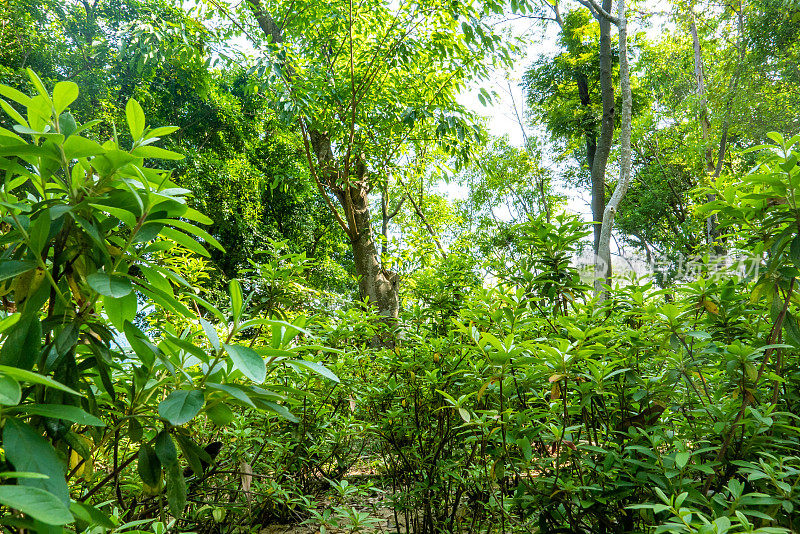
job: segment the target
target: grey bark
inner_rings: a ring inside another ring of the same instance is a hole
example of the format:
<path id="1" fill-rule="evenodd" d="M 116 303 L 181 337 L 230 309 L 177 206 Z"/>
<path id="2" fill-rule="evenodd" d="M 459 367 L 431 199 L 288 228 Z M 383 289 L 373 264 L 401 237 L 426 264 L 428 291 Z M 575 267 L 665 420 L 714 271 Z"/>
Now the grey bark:
<path id="1" fill-rule="evenodd" d="M 595 275 L 602 273 L 595 281 L 595 294 L 600 304 L 608 298 L 608 292 L 602 285 L 611 283 L 611 261 L 610 244 L 615 214 L 621 201 L 627 192 L 631 176 L 631 141 L 632 119 L 632 96 L 630 84 L 630 75 L 627 54 L 627 22 L 625 10 L 625 0 L 618 0 L 618 9 L 617 22 L 619 33 L 620 63 L 620 86 L 622 101 L 620 137 L 620 177 L 614 192 L 605 208 L 603 217 L 599 244 L 596 256 Z"/>
<path id="2" fill-rule="evenodd" d="M 615 111 L 615 102 L 612 74 L 611 21 L 601 13 L 594 11 L 600 27 L 600 76 L 602 111 L 600 134 L 595 147 L 591 169 L 592 211 L 593 220 L 597 222 L 594 226 L 594 250 L 596 254 L 600 243 L 603 215 L 605 210 L 605 177 L 607 164 L 613 142 Z M 612 7 L 612 0 L 603 0 L 602 7 L 605 13 L 609 13 Z M 587 138 L 587 151 L 590 147 L 590 140 Z"/>

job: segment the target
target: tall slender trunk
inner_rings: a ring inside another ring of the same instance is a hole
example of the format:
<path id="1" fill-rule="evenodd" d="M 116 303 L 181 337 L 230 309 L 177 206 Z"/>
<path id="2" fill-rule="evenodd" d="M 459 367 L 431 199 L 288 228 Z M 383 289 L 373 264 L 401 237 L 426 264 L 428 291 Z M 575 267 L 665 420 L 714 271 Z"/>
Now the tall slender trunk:
<path id="1" fill-rule="evenodd" d="M 605 209 L 605 177 L 607 164 L 613 142 L 615 111 L 615 102 L 612 72 L 611 22 L 599 13 L 597 17 L 600 30 L 600 47 L 599 51 L 601 96 L 602 102 L 602 115 L 599 139 L 597 141 L 591 168 L 591 180 L 592 198 L 591 203 L 594 226 L 594 250 L 596 254 L 599 248 L 603 216 Z M 608 14 L 612 8 L 612 0 L 603 0 L 602 8 Z"/>
<path id="2" fill-rule="evenodd" d="M 710 184 L 713 184 L 716 178 L 716 167 L 714 163 L 712 143 L 710 138 L 711 134 L 711 126 L 709 117 L 707 95 L 704 76 L 704 69 L 701 45 L 694 12 L 693 3 L 690 7 L 690 32 L 692 36 L 693 47 L 694 72 L 699 100 L 699 120 L 703 144 L 704 164 L 706 174 L 709 178 Z M 706 218 L 706 240 L 709 245 L 713 244 L 717 239 L 717 224 L 715 215 L 711 215 Z M 715 199 L 715 195 L 709 193 L 706 200 L 710 202 Z"/>
<path id="3" fill-rule="evenodd" d="M 618 17 L 620 64 L 620 87 L 622 99 L 621 124 L 619 140 L 620 144 L 620 177 L 613 194 L 605 208 L 604 212 L 596 262 L 596 275 L 603 271 L 604 276 L 596 278 L 595 285 L 595 294 L 601 304 L 607 297 L 607 290 L 603 289 L 603 284 L 611 284 L 611 263 L 610 242 L 615 214 L 621 201 L 627 192 L 631 176 L 631 141 L 632 119 L 632 96 L 630 84 L 630 74 L 627 53 L 627 23 L 625 11 L 625 0 L 618 0 Z"/>

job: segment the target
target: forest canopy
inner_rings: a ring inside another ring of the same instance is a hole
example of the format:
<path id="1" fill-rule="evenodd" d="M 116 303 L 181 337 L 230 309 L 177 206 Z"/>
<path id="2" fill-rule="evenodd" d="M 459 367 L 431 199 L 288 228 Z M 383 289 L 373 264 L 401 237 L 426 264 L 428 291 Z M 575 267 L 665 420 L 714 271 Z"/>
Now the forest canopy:
<path id="1" fill-rule="evenodd" d="M 800 530 L 800 3 L 792 0 L 634 2 L 630 0 L 362 0 L 0 0 L 0 530 L 13 533 L 386 533 L 790 533 Z"/>

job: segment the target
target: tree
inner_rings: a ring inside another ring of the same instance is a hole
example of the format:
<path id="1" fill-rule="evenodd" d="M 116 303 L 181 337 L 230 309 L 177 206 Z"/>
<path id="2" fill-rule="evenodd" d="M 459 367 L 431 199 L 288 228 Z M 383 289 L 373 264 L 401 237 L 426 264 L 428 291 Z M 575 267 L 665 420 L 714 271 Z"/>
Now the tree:
<path id="1" fill-rule="evenodd" d="M 340 250 L 340 229 L 316 192 L 304 163 L 301 146 L 282 122 L 262 119 L 269 111 L 269 99 L 251 90 L 255 77 L 218 54 L 228 36 L 223 25 L 212 29 L 202 25 L 209 13 L 197 10 L 190 13 L 172 3 L 159 0 L 96 1 L 92 2 L 14 2 L 2 27 L 9 47 L 0 51 L 0 69 L 19 90 L 27 88 L 26 65 L 35 69 L 48 84 L 66 79 L 78 82 L 83 89 L 72 110 L 78 119 L 99 115 L 107 120 L 98 135 L 113 135 L 113 126 L 125 122 L 119 104 L 134 96 L 153 120 L 181 127 L 166 143 L 188 157 L 168 164 L 180 186 L 193 190 L 189 203 L 209 214 L 213 222 L 206 229 L 223 244 L 227 252 L 211 251 L 213 263 L 219 268 L 205 284 L 220 289 L 224 281 L 250 266 L 248 260 L 259 250 L 269 247 L 270 239 L 289 239 L 293 251 L 333 258 L 334 263 L 353 264 L 346 250 Z M 334 279 L 317 281 L 322 285 L 350 293 L 354 289 L 341 268 Z"/>
<path id="2" fill-rule="evenodd" d="M 565 52 L 550 61 L 542 59 L 526 73 L 524 81 L 528 94 L 528 103 L 544 121 L 547 128 L 554 137 L 566 139 L 582 138 L 585 145 L 585 160 L 590 173 L 591 187 L 591 205 L 594 224 L 594 251 L 598 249 L 602 217 L 605 205 L 605 172 L 613 141 L 616 108 L 613 85 L 613 63 L 615 54 L 611 42 L 610 23 L 598 15 L 596 10 L 572 10 L 563 16 L 558 2 L 547 3 L 560 29 L 560 39 Z M 604 0 L 603 9 L 609 11 L 612 0 Z M 590 23 L 590 16 L 596 20 L 596 26 Z"/>
<path id="3" fill-rule="evenodd" d="M 398 5 L 375 0 L 358 4 L 345 1 L 266 2 L 251 0 L 248 4 L 251 16 L 238 24 L 263 54 L 256 67 L 275 91 L 278 116 L 299 129 L 309 171 L 323 199 L 347 237 L 353 253 L 361 296 L 386 317 L 398 316 L 398 277 L 381 263 L 373 231 L 370 198 L 378 177 L 392 176 L 391 168 L 402 163 L 400 156 L 413 149 L 413 141 L 425 138 L 442 144 L 451 155 L 465 157 L 476 132 L 466 121 L 467 114 L 455 99 L 467 81 L 485 76 L 490 62 L 497 58 L 508 59 L 509 53 L 480 15 L 485 10 L 501 13 L 502 3 L 491 1 L 474 6 L 423 1 Z M 496 55 L 487 55 L 496 48 Z"/>
<path id="4" fill-rule="evenodd" d="M 616 20 L 607 11 L 593 4 L 593 7 L 600 16 L 617 25 L 619 34 L 620 60 L 620 92 L 622 96 L 622 110 L 620 134 L 619 138 L 620 146 L 620 177 L 613 194 L 605 208 L 602 221 L 602 227 L 596 253 L 595 274 L 595 293 L 601 303 L 608 297 L 608 290 L 602 286 L 611 284 L 611 257 L 610 244 L 615 214 L 629 187 L 631 175 L 632 98 L 627 43 L 627 24 L 625 0 L 618 0 Z"/>

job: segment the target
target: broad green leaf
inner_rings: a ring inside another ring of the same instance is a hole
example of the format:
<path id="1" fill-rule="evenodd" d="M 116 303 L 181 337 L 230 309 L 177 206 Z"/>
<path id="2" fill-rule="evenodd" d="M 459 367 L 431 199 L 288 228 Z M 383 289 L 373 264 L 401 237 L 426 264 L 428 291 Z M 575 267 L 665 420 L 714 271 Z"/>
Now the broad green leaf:
<path id="1" fill-rule="evenodd" d="M 174 465 L 178 465 L 178 461 L 177 450 L 173 441 L 168 431 L 162 430 L 156 437 L 154 445 L 155 452 L 159 460 L 164 467 L 170 467 Z"/>
<path id="2" fill-rule="evenodd" d="M 102 295 L 107 297 L 120 298 L 124 297 L 132 292 L 132 286 L 130 280 L 121 276 L 110 276 L 101 272 L 97 272 L 90 274 L 87 278 L 87 282 L 90 287 Z"/>
<path id="3" fill-rule="evenodd" d="M 159 219 L 150 221 L 148 222 L 158 223 L 175 226 L 190 235 L 196 235 L 222 252 L 226 251 L 221 244 L 212 236 L 204 230 L 194 225 L 178 219 Z"/>
<path id="4" fill-rule="evenodd" d="M 166 333 L 164 343 L 170 344 L 196 357 L 207 364 L 209 360 L 209 356 L 204 349 L 195 345 L 190 341 L 186 339 L 180 338 L 167 334 Z"/>
<path id="5" fill-rule="evenodd" d="M 243 304 L 243 298 L 241 288 L 239 281 L 232 278 L 229 284 L 229 289 L 232 311 L 234 322 L 238 323 L 240 318 Z"/>
<path id="6" fill-rule="evenodd" d="M 224 427 L 230 424 L 234 419 L 234 413 L 228 405 L 222 402 L 220 402 L 206 409 L 206 413 L 214 425 L 220 427 Z"/>
<path id="7" fill-rule="evenodd" d="M 160 485 L 162 476 L 161 463 L 153 447 L 148 444 L 143 444 L 138 453 L 138 457 L 137 472 L 144 483 L 154 488 Z"/>
<path id="8" fill-rule="evenodd" d="M 2 485 L 0 489 L 0 504 L 4 505 L 22 512 L 34 519 L 48 525 L 64 525 L 73 522 L 73 517 L 65 503 L 48 491 L 38 488 L 21 485 Z"/>
<path id="9" fill-rule="evenodd" d="M 54 86 L 53 95 L 53 105 L 58 115 L 77 99 L 79 92 L 78 85 L 70 81 L 61 81 Z"/>
<path id="10" fill-rule="evenodd" d="M 678 452 L 675 457 L 675 462 L 678 469 L 683 469 L 687 464 L 691 457 L 691 452 Z"/>
<path id="11" fill-rule="evenodd" d="M 266 376 L 266 366 L 264 361 L 260 355 L 253 349 L 242 345 L 229 345 L 225 344 L 224 347 L 233 362 L 235 367 L 243 373 L 249 379 L 257 383 L 263 382 Z"/>
<path id="12" fill-rule="evenodd" d="M 4 96 L 26 107 L 30 105 L 31 98 L 17 90 L 11 87 L 4 85 L 0 84 L 0 95 Z"/>
<path id="13" fill-rule="evenodd" d="M 21 370 L 31 370 L 38 357 L 42 339 L 42 330 L 40 321 L 34 314 L 24 313 L 18 322 L 8 329 L 3 345 L 0 349 L 0 371 L 4 365 Z"/>
<path id="14" fill-rule="evenodd" d="M 258 406 L 262 409 L 274 413 L 279 416 L 289 421 L 294 423 L 298 423 L 299 419 L 291 413 L 288 409 L 281 405 L 271 401 L 258 401 Z"/>
<path id="15" fill-rule="evenodd" d="M 213 325 L 201 317 L 198 318 L 205 333 L 207 338 L 214 349 L 218 351 L 221 349 L 221 344 L 216 330 Z"/>
<path id="16" fill-rule="evenodd" d="M 173 425 L 177 426 L 185 424 L 197 415 L 202 408 L 204 401 L 204 397 L 201 391 L 197 390 L 177 390 L 172 392 L 169 396 L 159 403 L 158 408 L 159 415 L 168 421 Z"/>
<path id="17" fill-rule="evenodd" d="M 18 382 L 8 375 L 0 374 L 0 405 L 15 406 L 21 401 L 21 388 Z"/>
<path id="18" fill-rule="evenodd" d="M 179 464 L 176 463 L 166 468 L 166 494 L 170 510 L 175 518 L 181 518 L 186 502 L 186 489 L 184 476 Z"/>
<path id="19" fill-rule="evenodd" d="M 155 137 L 162 137 L 170 134 L 178 130 L 180 127 L 172 126 L 166 126 L 162 127 L 159 127 L 148 130 L 145 134 L 145 139 L 149 139 Z"/>
<path id="20" fill-rule="evenodd" d="M 48 240 L 51 224 L 51 220 L 49 210 L 45 209 L 33 220 L 29 228 L 29 244 L 32 251 L 36 256 L 40 256 Z"/>
<path id="21" fill-rule="evenodd" d="M 192 472 L 198 475 L 202 474 L 204 470 L 204 465 L 209 465 L 214 461 L 209 454 L 189 437 L 181 434 L 176 434 L 175 438 L 184 458 L 190 466 Z"/>
<path id="22" fill-rule="evenodd" d="M 299 359 L 297 360 L 287 360 L 286 363 L 306 368 L 318 374 L 335 382 L 340 382 L 339 378 L 325 366 L 319 363 Z"/>
<path id="23" fill-rule="evenodd" d="M 211 225 L 215 222 L 205 215 L 198 211 L 190 207 L 186 211 L 183 216 L 188 219 L 206 225 Z"/>
<path id="24" fill-rule="evenodd" d="M 210 255 L 206 249 L 199 243 L 196 240 L 184 233 L 175 229 L 167 227 L 163 227 L 158 233 L 193 252 L 201 256 L 210 257 Z"/>
<path id="25" fill-rule="evenodd" d="M 35 261 L 29 260 L 0 260 L 0 281 L 15 277 L 26 272 L 36 268 L 37 264 Z"/>
<path id="26" fill-rule="evenodd" d="M 67 138 L 63 145 L 64 152 L 68 160 L 94 156 L 105 153 L 105 149 L 95 141 L 76 135 L 72 135 Z"/>
<path id="27" fill-rule="evenodd" d="M 0 320 L 0 333 L 4 332 L 19 322 L 19 320 L 24 316 L 20 313 L 15 313 Z"/>
<path id="28" fill-rule="evenodd" d="M 98 204 L 90 204 L 90 206 L 105 212 L 115 217 L 124 223 L 130 228 L 134 228 L 137 223 L 136 216 L 129 211 L 121 208 Z"/>
<path id="29" fill-rule="evenodd" d="M 24 126 L 28 126 L 28 124 L 24 117 L 14 108 L 4 100 L 0 99 L 0 105 L 6 112 L 10 116 L 16 121 L 20 124 Z"/>
<path id="30" fill-rule="evenodd" d="M 24 479 L 20 481 L 21 485 L 37 488 L 48 491 L 57 497 L 67 507 L 69 503 L 69 495 L 65 480 L 65 469 L 56 452 L 50 444 L 37 432 L 28 425 L 15 418 L 7 418 L 3 432 L 3 446 L 7 457 L 18 471 L 37 472 L 48 476 L 48 479 Z"/>
<path id="31" fill-rule="evenodd" d="M 0 365 L 0 373 L 10 376 L 19 381 L 26 381 L 31 383 L 43 385 L 69 393 L 74 395 L 81 396 L 80 393 L 48 377 L 26 370 L 4 365 Z"/>
<path id="32" fill-rule="evenodd" d="M 56 419 L 61 419 L 77 423 L 76 424 L 99 427 L 103 427 L 107 425 L 100 419 L 75 406 L 59 404 L 28 404 L 18 407 L 12 410 L 14 412 L 22 412 L 33 415 L 38 415 Z"/>
<path id="33" fill-rule="evenodd" d="M 129 321 L 125 321 L 123 328 L 124 333 L 131 347 L 143 363 L 148 367 L 152 367 L 159 352 L 157 348 L 152 343 L 148 337 Z"/>
<path id="34" fill-rule="evenodd" d="M 124 325 L 126 321 L 133 321 L 136 315 L 138 308 L 136 293 L 132 292 L 122 298 L 106 297 L 102 297 L 103 307 L 106 314 L 114 327 L 119 331 L 123 331 Z"/>
<path id="35" fill-rule="evenodd" d="M 116 526 L 106 514 L 97 508 L 83 502 L 73 501 L 70 505 L 70 510 L 77 520 L 78 518 L 91 526 L 99 526 L 105 529 L 112 529 Z"/>
<path id="36" fill-rule="evenodd" d="M 52 104 L 50 97 L 44 85 L 38 75 L 30 68 L 26 68 L 26 71 L 30 80 L 41 96 L 47 103 Z"/>
<path id="37" fill-rule="evenodd" d="M 253 408 L 257 408 L 252 399 L 242 390 L 235 386 L 222 384 L 210 383 L 206 383 L 206 387 L 224 392 L 232 397 Z"/>
<path id="38" fill-rule="evenodd" d="M 184 155 L 161 148 L 147 145 L 148 146 L 139 146 L 130 153 L 136 157 L 169 160 L 179 160 L 184 159 Z"/>
<path id="39" fill-rule="evenodd" d="M 127 121 L 132 138 L 136 141 L 140 139 L 145 127 L 145 116 L 142 107 L 136 100 L 131 98 L 127 102 L 125 111 Z"/>

